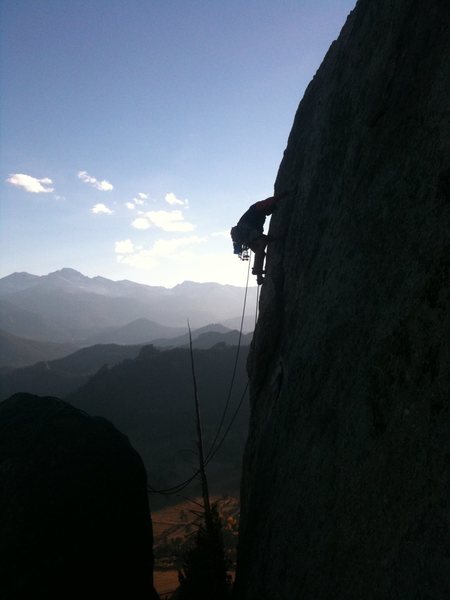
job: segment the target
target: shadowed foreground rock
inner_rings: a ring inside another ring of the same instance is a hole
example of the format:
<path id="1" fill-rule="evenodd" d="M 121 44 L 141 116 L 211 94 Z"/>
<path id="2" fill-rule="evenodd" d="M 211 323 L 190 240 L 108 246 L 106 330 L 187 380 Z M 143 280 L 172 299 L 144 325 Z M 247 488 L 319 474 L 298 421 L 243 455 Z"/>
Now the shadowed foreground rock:
<path id="1" fill-rule="evenodd" d="M 0 404 L 0 594 L 3 600 L 43 597 L 47 600 L 73 598 L 108 598 L 157 599 L 152 584 L 152 532 L 146 487 L 146 474 L 141 460 L 126 438 L 106 420 L 91 417 L 56 398 L 17 394 Z"/>
<path id="2" fill-rule="evenodd" d="M 442 0 L 360 0 L 307 90 L 300 104 L 275 186 L 280 193 L 297 184 L 299 188 L 273 214 L 270 232 L 276 241 L 268 245 L 267 279 L 262 289 L 260 316 L 249 361 L 252 415 L 243 471 L 241 525 L 236 586 L 240 600 L 448 600 L 450 596 L 450 309 L 450 112 L 450 2 Z"/>

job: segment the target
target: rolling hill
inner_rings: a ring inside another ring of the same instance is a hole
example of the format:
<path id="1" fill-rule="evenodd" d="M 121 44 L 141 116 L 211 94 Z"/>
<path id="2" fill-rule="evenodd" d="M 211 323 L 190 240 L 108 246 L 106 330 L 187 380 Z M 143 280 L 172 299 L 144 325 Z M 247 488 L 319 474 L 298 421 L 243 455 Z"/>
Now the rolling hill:
<path id="1" fill-rule="evenodd" d="M 120 327 L 110 329 L 94 336 L 90 342 L 103 344 L 107 343 L 124 344 L 141 344 L 153 342 L 158 338 L 171 338 L 180 334 L 186 328 L 176 327 L 171 327 L 165 326 L 145 318 L 140 318 Z"/>
<path id="2" fill-rule="evenodd" d="M 90 414 L 107 418 L 126 435 L 142 457 L 147 467 L 151 484 L 159 488 L 169 486 L 189 476 L 195 469 L 195 436 L 192 379 L 189 350 L 180 348 L 162 351 L 146 345 L 135 359 L 125 361 L 110 368 L 103 368 L 83 386 L 65 398 L 68 402 Z M 204 430 L 206 449 L 210 448 L 227 396 L 237 348 L 219 345 L 207 350 L 194 350 L 194 354 Z M 247 431 L 248 408 L 245 402 L 220 451 L 208 467 L 212 489 L 218 491 L 237 491 L 239 484 L 241 458 Z M 246 387 L 247 377 L 245 367 L 249 347 L 242 347 L 238 359 L 236 377 L 227 423 Z"/>
<path id="3" fill-rule="evenodd" d="M 40 361 L 45 361 L 57 359 L 67 355 L 77 349 L 76 344 L 48 342 L 22 338 L 0 330 L 0 367 L 21 367 L 33 364 Z"/>
<path id="4" fill-rule="evenodd" d="M 51 361 L 43 361 L 27 367 L 14 369 L 4 369 L 0 374 L 0 400 L 4 400 L 15 393 L 22 392 L 45 396 L 53 396 L 62 397 L 86 383 L 104 365 L 110 366 L 127 359 L 136 357 L 142 346 L 104 345 L 97 345 L 81 349 L 63 358 Z"/>
<path id="5" fill-rule="evenodd" d="M 158 347 L 172 347 L 183 346 L 189 343 L 189 334 L 186 327 L 185 327 L 182 334 L 175 337 L 169 337 L 171 338 L 163 337 L 154 339 L 152 343 Z M 195 340 L 205 333 L 213 332 L 221 335 L 229 333 L 232 330 L 219 323 L 213 323 L 192 331 L 192 339 Z"/>

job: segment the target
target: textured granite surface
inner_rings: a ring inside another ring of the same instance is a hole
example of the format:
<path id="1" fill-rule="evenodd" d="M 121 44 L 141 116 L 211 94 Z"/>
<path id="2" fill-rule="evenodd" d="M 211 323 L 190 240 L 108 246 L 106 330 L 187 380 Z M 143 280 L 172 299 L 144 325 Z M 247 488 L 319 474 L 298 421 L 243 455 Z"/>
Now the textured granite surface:
<path id="1" fill-rule="evenodd" d="M 450 598 L 450 353 L 449 349 L 450 165 L 450 3 L 442 0 L 360 0 L 307 90 L 297 113 L 275 186 L 279 192 L 298 186 L 274 213 L 269 233 L 278 239 L 268 246 L 267 280 L 262 289 L 260 317 L 249 361 L 252 414 L 243 472 L 241 532 L 236 596 L 243 600 L 303 599 L 308 600 L 441 600 Z"/>

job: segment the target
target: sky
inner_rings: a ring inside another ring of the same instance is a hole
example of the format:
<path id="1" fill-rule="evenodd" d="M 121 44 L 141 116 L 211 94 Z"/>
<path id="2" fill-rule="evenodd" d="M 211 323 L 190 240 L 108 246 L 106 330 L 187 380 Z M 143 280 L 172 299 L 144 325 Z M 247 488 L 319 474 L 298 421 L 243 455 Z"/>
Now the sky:
<path id="1" fill-rule="evenodd" d="M 252 203 L 272 195 L 274 183 L 299 102 L 332 41 L 336 39 L 356 0 L 0 0 L 0 72 L 2 93 L 0 103 L 0 194 L 0 277 L 19 270 L 41 275 L 69 266 L 91 277 L 96 275 L 170 287 L 187 280 L 245 286 L 247 265 L 233 255 L 229 230 Z"/>

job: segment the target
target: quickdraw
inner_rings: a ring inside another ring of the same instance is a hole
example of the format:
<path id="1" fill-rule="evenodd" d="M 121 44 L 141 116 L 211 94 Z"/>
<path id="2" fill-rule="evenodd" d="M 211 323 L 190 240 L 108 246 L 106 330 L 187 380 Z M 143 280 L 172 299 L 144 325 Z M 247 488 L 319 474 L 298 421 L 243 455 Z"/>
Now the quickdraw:
<path id="1" fill-rule="evenodd" d="M 243 261 L 248 261 L 250 257 L 250 249 L 244 244 L 241 245 L 241 250 L 238 254 L 239 258 Z"/>

